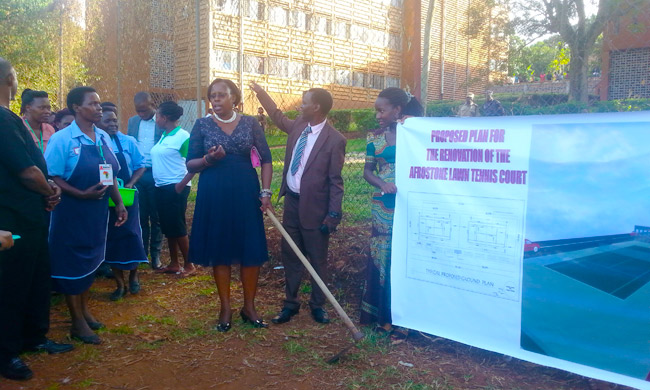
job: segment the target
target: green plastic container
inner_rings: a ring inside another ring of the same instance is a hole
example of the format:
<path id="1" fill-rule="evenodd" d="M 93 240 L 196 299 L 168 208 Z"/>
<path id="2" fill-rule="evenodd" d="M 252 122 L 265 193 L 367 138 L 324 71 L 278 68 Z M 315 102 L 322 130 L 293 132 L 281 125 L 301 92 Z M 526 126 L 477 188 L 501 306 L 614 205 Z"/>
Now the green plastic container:
<path id="1" fill-rule="evenodd" d="M 124 206 L 127 207 L 132 206 L 134 202 L 135 194 L 137 190 L 135 189 L 124 188 L 123 180 L 117 178 L 118 184 L 118 189 L 121 195 Z M 115 207 L 115 203 L 113 202 L 112 198 L 109 198 L 109 207 Z"/>

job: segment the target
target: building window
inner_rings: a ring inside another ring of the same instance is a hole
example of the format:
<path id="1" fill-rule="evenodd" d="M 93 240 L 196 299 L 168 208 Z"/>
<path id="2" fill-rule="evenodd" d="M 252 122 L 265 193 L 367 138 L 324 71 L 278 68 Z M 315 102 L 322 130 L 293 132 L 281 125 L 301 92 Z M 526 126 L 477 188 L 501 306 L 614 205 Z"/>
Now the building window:
<path id="1" fill-rule="evenodd" d="M 391 6 L 398 8 L 402 8 L 403 4 L 403 0 L 391 0 L 390 2 Z"/>
<path id="2" fill-rule="evenodd" d="M 297 62 L 290 62 L 289 65 L 289 77 L 296 80 L 305 80 L 309 79 L 309 68 L 306 64 Z"/>
<path id="3" fill-rule="evenodd" d="M 365 78 L 365 82 L 364 85 L 366 88 L 377 89 L 383 89 L 384 79 L 384 77 L 380 75 L 372 74 L 367 74 Z"/>
<path id="4" fill-rule="evenodd" d="M 268 60 L 268 74 L 280 77 L 284 77 L 284 78 L 288 77 L 289 71 L 289 62 L 284 59 L 269 57 Z"/>
<path id="5" fill-rule="evenodd" d="M 330 19 L 320 16 L 313 16 L 311 19 L 311 29 L 316 33 L 323 35 L 330 35 L 332 26 Z"/>
<path id="6" fill-rule="evenodd" d="M 332 68 L 326 66 L 320 65 L 311 65 L 311 72 L 310 77 L 313 82 L 320 84 L 332 84 L 334 77 L 334 72 Z"/>
<path id="7" fill-rule="evenodd" d="M 307 29 L 307 16 L 305 12 L 297 10 L 292 10 L 291 13 L 291 27 L 301 30 L 306 31 Z"/>
<path id="8" fill-rule="evenodd" d="M 223 14 L 230 15 L 238 15 L 239 11 L 238 7 L 239 7 L 239 0 L 215 0 L 212 2 L 214 10 Z"/>
<path id="9" fill-rule="evenodd" d="M 402 50 L 402 43 L 401 36 L 397 34 L 389 34 L 388 43 L 388 47 L 393 50 L 400 51 Z"/>
<path id="10" fill-rule="evenodd" d="M 262 57 L 251 55 L 244 55 L 244 72 L 256 74 L 264 74 L 264 60 Z"/>
<path id="11" fill-rule="evenodd" d="M 382 31 L 373 29 L 368 29 L 367 32 L 369 39 L 368 43 L 374 46 L 381 47 L 385 47 L 387 44 L 388 39 L 386 31 Z"/>
<path id="12" fill-rule="evenodd" d="M 276 6 L 270 6 L 269 9 L 269 22 L 276 25 L 281 26 L 288 26 L 288 10 L 284 8 Z"/>
<path id="13" fill-rule="evenodd" d="M 399 88 L 400 86 L 400 80 L 399 78 L 391 77 L 386 77 L 386 88 L 393 87 Z"/>
<path id="14" fill-rule="evenodd" d="M 369 42 L 368 38 L 369 38 L 366 27 L 354 25 L 350 25 L 350 39 L 355 42 L 359 43 L 363 43 L 365 44 Z"/>
<path id="15" fill-rule="evenodd" d="M 350 73 L 352 73 L 348 70 L 337 69 L 335 72 L 335 80 L 336 84 L 348 86 L 352 85 L 351 84 L 351 80 Z"/>
<path id="16" fill-rule="evenodd" d="M 334 31 L 333 35 L 338 38 L 345 39 L 350 39 L 350 24 L 345 22 L 346 21 L 336 21 L 334 25 Z"/>
<path id="17" fill-rule="evenodd" d="M 238 69 L 238 57 L 237 52 L 229 51 L 221 51 L 217 50 L 215 53 L 215 70 L 222 70 L 233 71 Z"/>
<path id="18" fill-rule="evenodd" d="M 253 20 L 263 21 L 265 18 L 264 12 L 265 10 L 265 4 L 261 2 L 254 0 L 248 0 L 246 9 L 245 7 L 246 14 L 245 16 Z"/>
<path id="19" fill-rule="evenodd" d="M 352 77 L 352 86 L 357 87 L 364 87 L 364 73 L 360 72 L 353 72 Z"/>

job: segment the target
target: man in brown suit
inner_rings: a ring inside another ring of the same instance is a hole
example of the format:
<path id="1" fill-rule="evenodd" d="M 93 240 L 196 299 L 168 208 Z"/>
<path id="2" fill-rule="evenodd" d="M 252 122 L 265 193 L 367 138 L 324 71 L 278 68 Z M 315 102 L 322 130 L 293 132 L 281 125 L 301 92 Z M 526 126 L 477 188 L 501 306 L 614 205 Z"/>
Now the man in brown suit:
<path id="1" fill-rule="evenodd" d="M 251 87 L 256 94 L 261 104 L 278 128 L 288 134 L 283 174 L 279 197 L 284 196 L 283 226 L 323 280 L 327 283 L 327 261 L 329 234 L 335 230 L 341 220 L 342 200 L 344 191 L 341 173 L 344 162 L 346 139 L 335 129 L 327 123 L 327 115 L 333 104 L 332 96 L 326 90 L 314 87 L 303 94 L 300 116 L 294 120 L 287 118 L 277 107 L 275 103 L 262 87 L 252 82 Z M 283 238 L 281 249 L 285 273 L 285 289 L 286 297 L 282 310 L 272 321 L 277 324 L 288 322 L 299 311 L 300 305 L 298 294 L 303 272 L 303 265 Z M 320 323 L 328 323 L 329 319 L 323 308 L 326 300 L 324 293 L 311 279 L 312 294 L 309 303 L 313 319 Z"/>

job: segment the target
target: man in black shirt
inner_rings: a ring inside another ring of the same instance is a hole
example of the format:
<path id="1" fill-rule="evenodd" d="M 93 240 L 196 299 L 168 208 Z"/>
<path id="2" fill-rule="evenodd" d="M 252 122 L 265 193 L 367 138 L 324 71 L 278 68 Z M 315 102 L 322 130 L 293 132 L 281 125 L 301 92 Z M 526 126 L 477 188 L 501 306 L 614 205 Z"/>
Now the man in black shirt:
<path id="1" fill-rule="evenodd" d="M 506 115 L 505 111 L 500 101 L 493 98 L 493 91 L 488 90 L 486 93 L 486 101 L 482 108 L 483 116 L 502 116 Z"/>
<path id="2" fill-rule="evenodd" d="M 14 99 L 17 89 L 16 72 L 8 61 L 0 58 L 0 230 L 6 230 L 22 237 L 15 241 L 13 248 L 0 252 L 0 374 L 8 379 L 23 380 L 31 378 L 33 373 L 18 356 L 22 351 L 44 351 L 52 354 L 66 352 L 74 347 L 69 344 L 59 344 L 45 338 L 49 328 L 50 268 L 48 250 L 48 225 L 47 212 L 55 207 L 60 200 L 61 190 L 53 183 L 46 180 L 47 167 L 43 156 L 20 118 L 9 109 L 10 100 Z"/>

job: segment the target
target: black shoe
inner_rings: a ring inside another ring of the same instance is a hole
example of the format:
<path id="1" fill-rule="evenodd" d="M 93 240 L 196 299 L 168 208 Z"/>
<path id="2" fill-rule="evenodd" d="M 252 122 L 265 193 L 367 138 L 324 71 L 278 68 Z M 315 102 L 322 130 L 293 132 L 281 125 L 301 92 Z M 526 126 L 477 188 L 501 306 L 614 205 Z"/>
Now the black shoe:
<path id="1" fill-rule="evenodd" d="M 254 321 L 246 315 L 243 310 L 240 311 L 240 315 L 244 323 L 249 322 L 253 327 L 258 328 L 268 328 L 268 324 L 261 319 L 261 318 Z"/>
<path id="2" fill-rule="evenodd" d="M 44 343 L 39 344 L 32 347 L 27 348 L 28 351 L 33 352 L 46 352 L 49 354 L 58 354 L 68 352 L 74 349 L 74 346 L 71 344 L 57 343 L 51 340 L 47 339 Z"/>
<path id="3" fill-rule="evenodd" d="M 161 268 L 162 267 L 161 262 L 159 256 L 152 256 L 151 263 L 151 268 L 155 270 L 157 270 Z"/>
<path id="4" fill-rule="evenodd" d="M 75 335 L 71 333 L 70 336 L 72 339 L 80 341 L 84 343 L 85 344 L 100 345 L 102 342 L 99 336 L 95 335 L 89 336 L 85 336 Z"/>
<path id="5" fill-rule="evenodd" d="M 311 314 L 314 320 L 319 323 L 323 324 L 327 324 L 331 322 L 330 321 L 327 314 L 324 309 L 320 308 L 314 308 L 316 309 L 312 309 Z"/>
<path id="6" fill-rule="evenodd" d="M 274 324 L 280 324 L 285 323 L 290 321 L 292 317 L 298 314 L 298 310 L 288 309 L 290 308 L 283 308 L 279 314 L 271 320 Z"/>
<path id="7" fill-rule="evenodd" d="M 17 380 L 27 380 L 33 377 L 33 373 L 29 367 L 19 358 L 15 357 L 8 362 L 4 365 L 0 367 L 0 375 L 1 375 L 8 379 Z"/>
<path id="8" fill-rule="evenodd" d="M 228 332 L 231 328 L 231 323 L 229 322 L 225 323 L 218 323 L 214 329 L 218 331 L 223 333 Z"/>
<path id="9" fill-rule="evenodd" d="M 110 294 L 109 299 L 112 301 L 117 301 L 123 298 L 126 294 L 126 289 L 124 288 L 117 288 L 114 292 Z"/>
<path id="10" fill-rule="evenodd" d="M 103 323 L 99 322 L 86 321 L 90 329 L 93 330 L 99 330 L 105 328 L 105 326 Z"/>
<path id="11" fill-rule="evenodd" d="M 140 292 L 141 288 L 139 281 L 135 280 L 136 281 L 130 281 L 129 284 L 129 289 L 131 294 L 137 294 Z"/>

